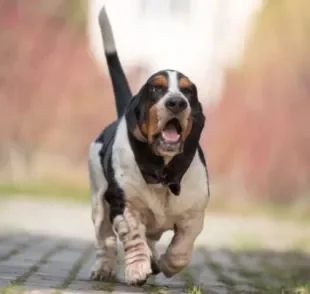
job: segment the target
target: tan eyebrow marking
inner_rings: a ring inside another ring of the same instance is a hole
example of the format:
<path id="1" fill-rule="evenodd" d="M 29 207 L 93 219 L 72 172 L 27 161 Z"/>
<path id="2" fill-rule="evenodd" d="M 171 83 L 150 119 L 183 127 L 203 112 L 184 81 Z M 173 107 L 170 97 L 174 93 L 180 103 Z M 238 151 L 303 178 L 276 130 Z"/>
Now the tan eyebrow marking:
<path id="1" fill-rule="evenodd" d="M 187 78 L 186 77 L 182 77 L 179 81 L 179 87 L 182 88 L 186 88 L 192 86 L 192 82 Z"/>
<path id="2" fill-rule="evenodd" d="M 165 76 L 161 75 L 157 75 L 159 76 L 155 76 L 152 80 L 151 83 L 155 86 L 169 87 L 168 86 L 168 82 Z"/>

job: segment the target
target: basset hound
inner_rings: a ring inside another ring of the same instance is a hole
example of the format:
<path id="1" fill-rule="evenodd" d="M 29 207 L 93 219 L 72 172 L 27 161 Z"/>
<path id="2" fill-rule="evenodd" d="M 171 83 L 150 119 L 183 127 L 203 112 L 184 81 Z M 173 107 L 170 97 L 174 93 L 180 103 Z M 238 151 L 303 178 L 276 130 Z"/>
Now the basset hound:
<path id="1" fill-rule="evenodd" d="M 112 81 L 118 118 L 104 129 L 91 144 L 89 150 L 89 169 L 92 203 L 92 216 L 96 237 L 96 260 L 91 272 L 91 279 L 96 280 L 103 280 L 114 276 L 117 256 L 117 237 L 124 247 L 124 261 L 125 279 L 128 284 L 142 285 L 151 274 L 163 273 L 167 277 L 172 277 L 189 264 L 195 240 L 203 228 L 205 211 L 209 197 L 209 187 L 207 166 L 199 141 L 205 122 L 205 118 L 198 96 L 195 84 L 185 75 L 175 70 L 163 70 L 152 75 L 145 83 L 136 95 L 132 95 L 118 56 L 110 23 L 104 6 L 99 13 L 99 20 L 109 72 Z M 166 230 L 173 230 L 174 236 L 165 253 L 159 257 L 154 246 Z"/>

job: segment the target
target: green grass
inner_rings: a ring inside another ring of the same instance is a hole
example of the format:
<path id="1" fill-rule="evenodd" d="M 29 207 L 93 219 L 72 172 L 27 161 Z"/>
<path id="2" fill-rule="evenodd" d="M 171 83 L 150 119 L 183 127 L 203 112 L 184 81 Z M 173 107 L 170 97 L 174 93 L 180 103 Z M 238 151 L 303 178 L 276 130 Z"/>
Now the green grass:
<path id="1" fill-rule="evenodd" d="M 84 202 L 89 202 L 90 198 L 90 190 L 87 182 L 78 183 L 74 183 L 57 179 L 37 181 L 10 183 L 11 182 L 0 183 L 0 201 L 1 199 L 16 197 L 20 198 L 45 199 Z M 251 216 L 262 216 L 274 218 L 281 220 L 292 220 L 300 222 L 310 222 L 310 205 L 303 205 L 296 207 L 293 205 L 278 204 L 270 202 L 257 202 L 249 200 L 241 203 L 238 201 L 225 201 L 211 197 L 206 213 L 222 213 L 234 215 Z"/>
<path id="2" fill-rule="evenodd" d="M 293 249 L 296 251 L 301 251 L 310 252 L 310 237 L 308 236 L 303 236 L 293 241 L 292 248 Z"/>
<path id="3" fill-rule="evenodd" d="M 21 294 L 25 291 L 19 286 L 15 285 L 8 284 L 10 285 L 5 286 L 7 287 L 0 288 L 0 294 Z"/>
<path id="4" fill-rule="evenodd" d="M 271 264 L 269 264 L 266 268 L 267 271 L 277 277 L 281 281 L 282 285 L 283 293 L 310 294 L 310 270 L 309 266 L 292 265 L 289 261 L 284 271 L 283 268 L 278 268 Z"/>
<path id="5" fill-rule="evenodd" d="M 285 294 L 310 294 L 310 280 L 308 278 L 304 277 L 294 277 L 288 276 L 285 278 L 281 275 L 281 271 L 277 277 L 273 277 L 273 278 L 277 278 L 282 281 L 281 286 L 279 287 L 274 287 L 266 288 L 266 285 L 262 285 L 265 286 L 265 293 L 270 294 L 274 294 L 278 293 Z"/>
<path id="6" fill-rule="evenodd" d="M 231 247 L 229 248 L 235 251 L 254 250 L 256 250 L 264 248 L 265 245 L 259 237 L 253 233 L 254 234 L 240 234 L 242 233 L 238 234 L 234 237 L 234 242 L 233 242 Z"/>
<path id="7" fill-rule="evenodd" d="M 55 180 L 51 180 L 49 181 L 32 182 L 22 183 L 0 183 L 0 199 L 3 198 L 4 199 L 9 197 L 28 198 L 45 199 L 62 200 L 85 201 L 89 201 L 90 197 L 89 187 L 85 185 L 81 185 L 73 184 L 67 182 L 63 182 Z"/>
<path id="8" fill-rule="evenodd" d="M 239 215 L 251 217 L 256 216 L 261 216 L 270 217 L 274 219 L 285 220 L 293 220 L 296 222 L 310 222 L 310 205 L 308 200 L 303 205 L 291 203 L 292 204 L 286 203 L 288 204 L 282 203 L 282 204 L 270 201 L 258 200 L 252 200 L 250 199 L 246 201 L 245 200 L 239 201 L 235 199 L 227 200 L 222 199 L 211 198 L 208 206 L 207 213 L 209 212 L 224 213 L 232 215 Z"/>
<path id="9" fill-rule="evenodd" d="M 293 291 L 293 293 L 300 294 L 310 294 L 310 281 L 308 284 L 301 286 L 296 287 L 292 289 Z"/>
<path id="10" fill-rule="evenodd" d="M 195 286 L 194 286 L 188 290 L 188 294 L 202 294 L 202 292 L 200 288 Z"/>
<path id="11" fill-rule="evenodd" d="M 151 294 L 167 294 L 167 292 L 168 288 L 163 286 L 155 285 L 151 285 L 147 284 L 141 287 L 143 288 L 143 289 L 146 293 Z"/>

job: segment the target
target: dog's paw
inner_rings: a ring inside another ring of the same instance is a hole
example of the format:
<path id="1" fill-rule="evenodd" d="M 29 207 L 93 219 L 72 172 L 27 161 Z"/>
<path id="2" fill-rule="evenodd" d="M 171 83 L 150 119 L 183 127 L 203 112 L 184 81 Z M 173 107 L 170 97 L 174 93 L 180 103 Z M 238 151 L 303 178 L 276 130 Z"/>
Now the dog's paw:
<path id="1" fill-rule="evenodd" d="M 116 275 L 115 269 L 114 268 L 110 263 L 98 260 L 99 261 L 96 261 L 92 268 L 90 278 L 95 281 L 104 281 L 114 279 Z"/>
<path id="2" fill-rule="evenodd" d="M 137 261 L 130 264 L 126 265 L 125 270 L 125 275 L 126 283 L 130 285 L 135 285 L 142 286 L 147 280 L 147 279 L 152 273 L 151 265 L 149 260 L 140 260 L 142 261 Z"/>
<path id="3" fill-rule="evenodd" d="M 174 271 L 170 268 L 166 258 L 166 255 L 161 255 L 158 262 L 159 271 L 163 273 L 166 278 L 170 278 L 174 275 Z"/>
<path id="4" fill-rule="evenodd" d="M 184 255 L 179 255 L 181 256 L 175 255 L 173 256 L 164 254 L 162 255 L 161 255 L 158 262 L 158 266 L 160 270 L 164 275 L 166 278 L 170 278 L 175 275 L 177 274 L 187 266 L 189 262 L 189 258 L 186 256 L 184 259 Z"/>

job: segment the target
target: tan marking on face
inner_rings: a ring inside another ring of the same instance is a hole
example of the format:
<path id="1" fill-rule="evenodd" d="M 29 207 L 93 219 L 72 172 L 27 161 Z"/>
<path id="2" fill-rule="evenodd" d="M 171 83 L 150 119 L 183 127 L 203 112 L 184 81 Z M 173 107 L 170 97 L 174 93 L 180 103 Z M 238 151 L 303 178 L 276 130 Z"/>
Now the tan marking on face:
<path id="1" fill-rule="evenodd" d="M 167 86 L 168 88 L 168 82 L 165 76 L 161 75 L 157 75 L 159 76 L 155 76 L 151 81 L 151 84 L 155 86 L 161 86 L 166 88 Z"/>
<path id="2" fill-rule="evenodd" d="M 142 132 L 139 126 L 137 124 L 133 131 L 133 134 L 136 139 L 142 142 L 145 142 L 147 140 Z"/>
<path id="3" fill-rule="evenodd" d="M 149 116 L 148 121 L 144 122 L 141 127 L 142 132 L 147 135 L 147 139 L 149 143 L 153 143 L 153 136 L 159 131 L 158 122 L 158 116 L 157 111 L 156 104 L 152 106 L 151 106 L 149 110 Z"/>
<path id="4" fill-rule="evenodd" d="M 182 126 L 183 132 L 182 130 L 181 137 L 183 141 L 184 142 L 187 138 L 190 133 L 192 128 L 192 124 L 193 122 L 191 117 L 189 117 L 187 121 Z"/>
<path id="5" fill-rule="evenodd" d="M 186 88 L 192 86 L 192 82 L 187 78 L 186 77 L 182 77 L 179 81 L 179 86 L 182 90 L 182 88 Z"/>

